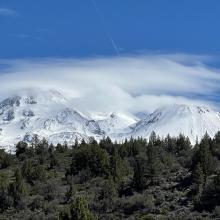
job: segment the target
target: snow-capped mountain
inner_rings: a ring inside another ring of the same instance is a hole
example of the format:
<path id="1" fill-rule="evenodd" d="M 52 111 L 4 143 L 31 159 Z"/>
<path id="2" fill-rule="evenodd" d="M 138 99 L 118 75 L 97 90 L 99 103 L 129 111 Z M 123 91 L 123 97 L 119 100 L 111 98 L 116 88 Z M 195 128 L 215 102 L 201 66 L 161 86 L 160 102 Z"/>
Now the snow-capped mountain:
<path id="1" fill-rule="evenodd" d="M 198 137 L 198 141 L 203 137 L 206 132 L 212 137 L 220 130 L 220 114 L 206 107 L 187 105 L 172 105 L 167 107 L 166 107 L 155 110 L 154 112 L 138 122 L 134 126 L 130 127 L 130 131 L 127 136 L 139 137 L 137 136 L 145 137 L 149 137 L 152 131 L 156 131 L 154 132 L 161 137 L 165 137 L 168 133 L 171 136 L 178 136 L 179 134 L 183 134 L 189 138 L 193 145 Z"/>
<path id="2" fill-rule="evenodd" d="M 86 117 L 78 111 L 74 110 L 70 104 L 70 101 L 58 92 L 53 90 L 45 91 L 31 91 L 27 90 L 20 93 L 20 94 L 6 99 L 0 103 L 0 146 L 10 146 L 21 140 L 30 140 L 33 135 L 36 134 L 41 137 L 44 137 L 51 141 L 55 142 L 72 141 L 76 138 L 80 139 L 88 139 L 88 137 L 92 136 L 99 139 L 103 134 L 97 122 Z"/>
<path id="3" fill-rule="evenodd" d="M 70 98 L 66 97 L 57 91 L 51 90 L 38 90 L 23 90 L 16 95 L 8 98 L 0 102 L 0 146 L 9 149 L 16 143 L 21 140 L 30 141 L 34 134 L 37 134 L 40 138 L 45 137 L 51 142 L 55 143 L 67 141 L 71 145 L 77 137 L 79 141 L 83 139 L 88 140 L 90 136 L 98 140 L 104 137 L 108 136 L 115 140 L 122 140 L 131 136 L 136 137 L 141 136 L 145 138 L 149 137 L 152 131 L 155 131 L 159 136 L 164 137 L 168 134 L 172 136 L 177 136 L 181 133 L 189 137 L 193 144 L 197 138 L 200 139 L 207 131 L 210 136 L 214 136 L 217 131 L 220 131 L 220 114 L 206 107 L 183 105 L 174 105 L 158 109 L 151 114 L 141 114 L 143 117 L 122 112 L 106 113 L 81 112 L 75 109 Z"/>
<path id="4" fill-rule="evenodd" d="M 97 120 L 101 130 L 102 130 L 106 133 L 104 134 L 112 135 L 110 134 L 121 132 L 123 129 L 123 132 L 129 131 L 129 126 L 136 124 L 138 122 L 138 118 L 135 117 L 135 116 L 118 112 L 119 113 L 114 112 L 109 115 L 107 115 L 101 119 Z"/>

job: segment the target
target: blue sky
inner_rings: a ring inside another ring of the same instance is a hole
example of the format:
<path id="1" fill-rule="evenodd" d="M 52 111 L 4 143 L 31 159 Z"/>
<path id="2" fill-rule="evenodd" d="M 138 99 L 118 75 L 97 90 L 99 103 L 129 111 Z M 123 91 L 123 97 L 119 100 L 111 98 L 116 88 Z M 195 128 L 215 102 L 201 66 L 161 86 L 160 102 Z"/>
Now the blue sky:
<path id="1" fill-rule="evenodd" d="M 90 0 L 39 0 L 35 1 L 27 0 L 0 0 L 0 99 L 5 97 L 14 90 L 30 87 L 57 88 L 69 95 L 75 94 L 75 105 L 80 109 L 90 109 L 96 111 L 103 110 L 103 106 L 112 111 L 120 110 L 133 112 L 138 111 L 150 111 L 162 105 L 180 103 L 208 105 L 219 109 L 220 91 L 220 31 L 219 27 L 220 15 L 220 0 Z"/>
<path id="2" fill-rule="evenodd" d="M 0 58 L 55 57 L 82 57 L 105 56 L 114 56 L 116 53 L 112 40 L 122 55 L 127 54 L 150 52 L 182 53 L 219 55 L 220 49 L 220 32 L 219 25 L 220 15 L 219 11 L 220 7 L 220 0 L 185 0 L 181 1 L 173 0 L 86 0 L 39 0 L 35 1 L 25 0 L 0 0 Z M 95 4 L 98 8 L 98 12 Z"/>

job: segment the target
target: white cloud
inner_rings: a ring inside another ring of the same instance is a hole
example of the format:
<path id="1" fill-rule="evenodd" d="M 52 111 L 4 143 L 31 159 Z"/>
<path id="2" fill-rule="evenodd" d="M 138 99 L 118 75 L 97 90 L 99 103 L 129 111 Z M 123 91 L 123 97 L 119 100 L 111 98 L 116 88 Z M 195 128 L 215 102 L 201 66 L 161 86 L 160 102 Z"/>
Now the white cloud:
<path id="1" fill-rule="evenodd" d="M 0 64 L 8 65 L 9 68 L 1 71 L 0 78 L 0 89 L 1 99 L 23 88 L 31 88 L 35 87 L 56 89 L 73 98 L 73 105 L 78 109 L 86 111 L 127 111 L 132 112 L 147 111 L 151 111 L 158 107 L 169 104 L 176 103 L 211 105 L 216 106 L 216 103 L 210 102 L 210 97 L 217 96 L 219 89 L 220 75 L 218 70 L 210 68 L 205 64 L 211 57 L 200 56 L 184 55 L 177 54 L 175 55 L 156 55 L 134 56 L 111 58 L 103 58 L 76 60 L 74 59 L 46 59 L 24 60 L 16 60 L 12 61 L 2 60 Z M 209 99 L 205 98 L 209 95 Z"/>
<path id="2" fill-rule="evenodd" d="M 17 12 L 11 9 L 7 8 L 0 8 L 0 16 L 16 16 L 17 14 Z"/>

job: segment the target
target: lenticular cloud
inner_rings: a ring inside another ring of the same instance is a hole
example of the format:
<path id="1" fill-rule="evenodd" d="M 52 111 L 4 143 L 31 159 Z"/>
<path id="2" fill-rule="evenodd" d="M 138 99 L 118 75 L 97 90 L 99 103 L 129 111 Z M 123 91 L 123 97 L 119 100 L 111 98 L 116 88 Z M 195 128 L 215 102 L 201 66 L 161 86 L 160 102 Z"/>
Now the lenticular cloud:
<path id="1" fill-rule="evenodd" d="M 177 55 L 151 55 L 133 56 L 110 58 L 77 59 L 53 59 L 15 60 L 11 61 L 5 60 L 0 61 L 1 72 L 0 79 L 0 87 L 1 99 L 15 93 L 19 90 L 30 88 L 51 89 L 55 89 L 72 98 L 73 103 L 77 109 L 89 111 L 113 111 L 118 110 L 130 112 L 151 111 L 158 107 L 170 104 L 187 104 L 194 103 L 216 106 L 216 103 L 211 101 L 218 96 L 220 76 L 218 70 L 211 68 L 204 64 L 210 61 L 210 57 L 175 54 Z"/>

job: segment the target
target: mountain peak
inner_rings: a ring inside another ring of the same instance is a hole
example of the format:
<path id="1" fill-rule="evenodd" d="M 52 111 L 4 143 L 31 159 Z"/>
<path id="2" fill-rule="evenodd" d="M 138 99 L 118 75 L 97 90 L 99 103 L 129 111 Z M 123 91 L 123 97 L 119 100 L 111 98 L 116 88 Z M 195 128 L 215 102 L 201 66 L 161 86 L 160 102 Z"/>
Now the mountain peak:
<path id="1" fill-rule="evenodd" d="M 189 137 L 192 143 L 195 143 L 196 139 L 201 139 L 206 132 L 211 136 L 214 136 L 220 129 L 220 117 L 218 113 L 214 111 L 207 107 L 195 105 L 174 104 L 174 105 L 167 106 L 156 110 L 140 121 L 133 127 L 131 132 L 134 137 L 140 136 L 145 137 L 149 137 L 152 131 L 155 131 L 159 136 L 164 137 L 169 134 L 172 136 L 178 136 L 179 134 L 183 134 Z"/>
<path id="2" fill-rule="evenodd" d="M 69 98 L 66 97 L 56 90 L 40 89 L 27 89 L 19 92 L 15 95 L 8 98 L 0 102 L 0 145 L 4 146 L 8 145 L 12 146 L 17 142 L 23 140 L 31 140 L 31 135 L 36 134 L 40 137 L 45 137 L 50 141 L 56 143 L 66 141 L 73 144 L 75 137 L 79 140 L 84 139 L 88 140 L 90 136 L 100 140 L 104 136 L 108 136 L 115 140 L 122 140 L 131 136 L 148 138 L 154 130 L 159 136 L 164 137 L 168 135 L 175 136 L 182 134 L 189 137 L 192 143 L 195 143 L 196 139 L 201 139 L 203 135 L 207 132 L 210 136 L 214 136 L 220 129 L 220 117 L 219 113 L 214 111 L 207 107 L 195 105 L 176 104 L 163 107 L 156 110 L 150 114 L 142 114 L 139 118 L 132 114 L 119 111 L 109 113 L 103 112 L 99 113 L 85 112 L 82 113 L 74 109 Z"/>

